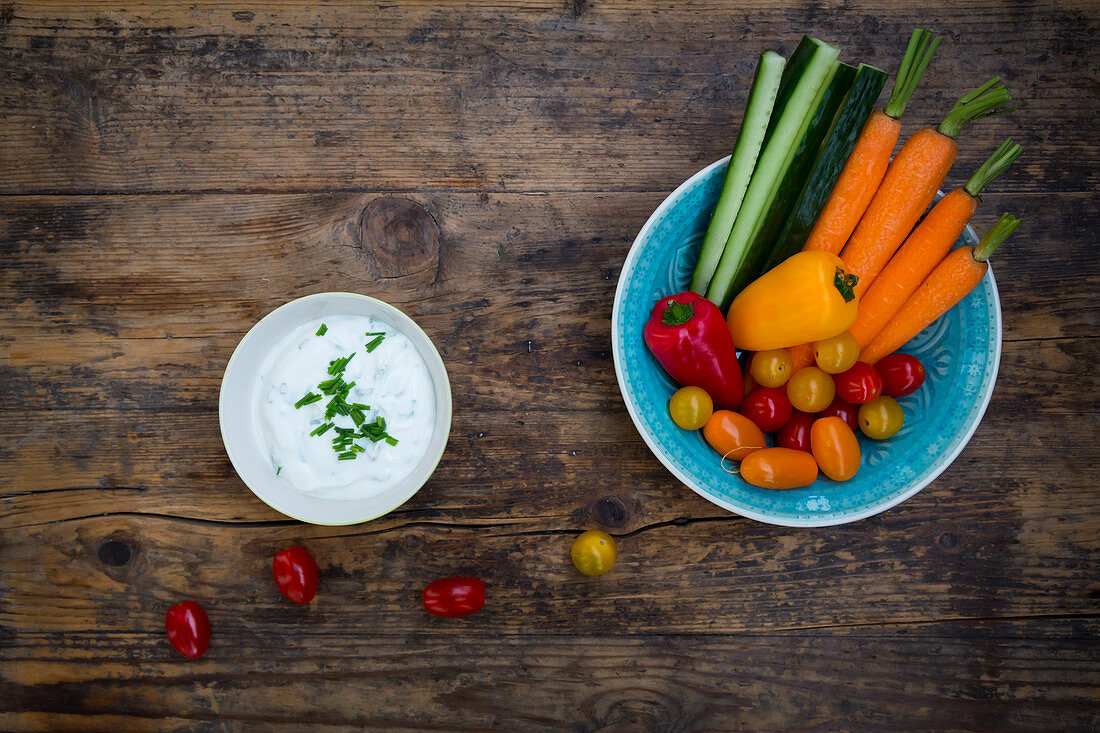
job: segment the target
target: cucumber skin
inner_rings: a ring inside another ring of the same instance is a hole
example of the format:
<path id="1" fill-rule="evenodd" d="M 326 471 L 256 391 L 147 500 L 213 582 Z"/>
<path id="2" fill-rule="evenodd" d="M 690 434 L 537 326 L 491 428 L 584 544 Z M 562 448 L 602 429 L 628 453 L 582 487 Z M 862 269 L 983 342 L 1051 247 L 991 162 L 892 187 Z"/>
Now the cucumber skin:
<path id="1" fill-rule="evenodd" d="M 770 120 L 780 83 L 778 76 L 787 63 L 782 56 L 769 49 L 761 54 L 747 102 L 741 129 L 727 168 L 722 190 L 709 224 L 689 288 L 700 295 L 704 294 L 718 264 L 726 241 L 735 220 L 761 149 L 766 131 L 766 120 Z M 760 128 L 758 132 L 752 128 L 759 124 Z"/>
<path id="2" fill-rule="evenodd" d="M 802 249 L 835 186 L 851 152 L 885 85 L 888 75 L 882 70 L 862 63 L 858 68 L 856 82 L 837 115 L 801 192 L 800 199 L 777 236 L 770 256 L 762 269 L 766 271 Z"/>
<path id="3" fill-rule="evenodd" d="M 777 147 L 778 140 L 766 140 L 740 211 L 714 276 L 705 296 L 725 311 L 732 299 L 732 283 L 746 254 L 746 248 L 755 234 L 763 209 L 775 195 L 780 178 L 790 164 L 796 142 L 821 88 L 832 69 L 839 52 L 837 47 L 806 36 L 791 59 L 798 58 L 802 45 L 812 47 L 811 59 L 821 59 L 819 64 L 805 63 L 802 73 L 792 72 L 792 62 L 788 62 L 785 72 L 798 79 L 790 94 L 808 78 L 806 89 L 812 89 L 805 113 L 798 118 L 787 117 L 786 126 L 794 129 L 790 132 L 783 132 L 790 137 L 788 145 Z M 782 118 L 787 110 L 777 108 L 773 112 L 773 118 Z M 765 172 L 758 178 L 758 173 L 769 165 L 775 169 L 774 173 Z"/>
<path id="4" fill-rule="evenodd" d="M 820 98 L 809 124 L 797 147 L 793 160 L 781 182 L 777 193 L 763 218 L 763 222 L 749 249 L 749 254 L 739 276 L 734 282 L 733 289 L 735 294 L 770 267 L 764 267 L 773 250 L 777 236 L 799 200 L 801 192 L 836 116 L 857 78 L 857 70 L 849 65 L 837 62 L 836 69 Z"/>

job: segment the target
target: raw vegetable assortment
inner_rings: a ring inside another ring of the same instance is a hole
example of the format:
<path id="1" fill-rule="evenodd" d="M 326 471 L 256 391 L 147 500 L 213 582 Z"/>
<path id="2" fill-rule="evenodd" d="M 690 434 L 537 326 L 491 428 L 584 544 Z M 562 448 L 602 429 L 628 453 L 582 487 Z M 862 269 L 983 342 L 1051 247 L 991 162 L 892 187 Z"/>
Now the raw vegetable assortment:
<path id="1" fill-rule="evenodd" d="M 872 110 L 887 78 L 880 69 L 841 63 L 837 47 L 806 36 L 787 62 L 770 50 L 761 55 L 738 140 L 691 279 L 691 291 L 658 300 L 645 330 L 645 343 L 669 374 L 683 386 L 669 401 L 670 418 L 683 429 L 699 429 L 716 454 L 716 465 L 756 486 L 777 490 L 808 486 L 822 473 L 831 481 L 845 481 L 858 474 L 862 454 L 857 434 L 879 441 L 895 437 L 904 423 L 904 412 L 898 400 L 921 388 L 926 370 L 914 356 L 894 352 L 968 294 L 985 277 L 988 256 L 1020 223 L 1006 213 L 975 247 L 952 248 L 977 210 L 980 193 L 1021 155 L 1021 148 L 1007 139 L 964 184 L 928 209 L 956 157 L 960 131 L 977 120 L 1006 111 L 1009 93 L 996 76 L 960 98 L 938 126 L 917 130 L 890 159 L 901 134 L 900 119 L 942 40 L 926 28 L 912 33 L 887 105 Z M 744 350 L 748 373 L 742 377 L 735 353 Z M 726 329 L 718 325 L 724 311 Z"/>

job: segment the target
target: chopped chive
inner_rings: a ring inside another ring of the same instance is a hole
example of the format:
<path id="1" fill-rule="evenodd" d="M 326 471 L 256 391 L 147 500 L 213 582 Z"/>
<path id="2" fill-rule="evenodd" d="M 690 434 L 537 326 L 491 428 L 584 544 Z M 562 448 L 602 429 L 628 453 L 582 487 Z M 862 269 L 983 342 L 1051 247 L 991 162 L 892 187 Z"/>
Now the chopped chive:
<path id="1" fill-rule="evenodd" d="M 334 423 L 326 422 L 319 426 L 310 433 L 311 436 L 318 436 L 322 435 L 331 428 L 334 427 Z"/>
<path id="2" fill-rule="evenodd" d="M 323 322 L 316 333 L 317 336 L 324 336 L 328 329 L 326 323 L 325 325 Z"/>
<path id="3" fill-rule="evenodd" d="M 351 447 L 352 450 L 357 453 L 364 453 L 365 449 L 360 446 L 356 444 L 352 444 Z"/>
<path id="4" fill-rule="evenodd" d="M 345 460 L 352 460 L 356 458 L 357 454 L 352 451 L 342 453 L 338 456 L 338 460 L 342 461 Z"/>
<path id="5" fill-rule="evenodd" d="M 282 466 L 280 466 L 277 468 L 276 475 L 278 476 L 281 472 Z"/>
<path id="6" fill-rule="evenodd" d="M 385 336 L 385 332 L 365 332 L 366 337 L 367 336 Z"/>
<path id="7" fill-rule="evenodd" d="M 391 446 L 395 446 L 398 444 L 398 440 L 390 436 L 385 437 L 385 442 Z"/>
<path id="8" fill-rule="evenodd" d="M 365 348 L 368 353 L 372 352 L 381 344 L 385 337 L 384 335 L 377 335 L 373 340 L 366 344 Z"/>
<path id="9" fill-rule="evenodd" d="M 351 407 L 364 411 L 368 411 L 371 409 L 369 405 L 361 404 L 363 403 L 354 402 L 356 403 L 351 403 Z"/>
<path id="10" fill-rule="evenodd" d="M 365 422 L 365 416 L 361 410 L 354 408 L 351 412 L 350 416 L 357 428 Z"/>
<path id="11" fill-rule="evenodd" d="M 322 395 L 313 392 L 309 392 L 304 396 L 294 405 L 296 409 L 300 409 L 302 406 L 314 403 L 322 399 Z"/>

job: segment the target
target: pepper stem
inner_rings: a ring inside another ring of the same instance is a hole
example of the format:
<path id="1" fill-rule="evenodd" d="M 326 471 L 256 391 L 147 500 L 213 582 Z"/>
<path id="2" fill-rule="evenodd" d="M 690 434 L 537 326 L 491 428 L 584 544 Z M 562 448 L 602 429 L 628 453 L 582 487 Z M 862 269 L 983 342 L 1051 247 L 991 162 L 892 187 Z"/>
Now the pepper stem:
<path id="1" fill-rule="evenodd" d="M 848 273 L 838 266 L 834 278 L 834 284 L 846 302 L 850 302 L 855 297 L 854 288 L 859 280 L 859 276 L 851 273 Z"/>
<path id="2" fill-rule="evenodd" d="M 662 318 L 662 324 L 670 326 L 677 326 L 685 323 L 693 317 L 693 306 L 689 303 L 682 303 L 669 299 Z"/>

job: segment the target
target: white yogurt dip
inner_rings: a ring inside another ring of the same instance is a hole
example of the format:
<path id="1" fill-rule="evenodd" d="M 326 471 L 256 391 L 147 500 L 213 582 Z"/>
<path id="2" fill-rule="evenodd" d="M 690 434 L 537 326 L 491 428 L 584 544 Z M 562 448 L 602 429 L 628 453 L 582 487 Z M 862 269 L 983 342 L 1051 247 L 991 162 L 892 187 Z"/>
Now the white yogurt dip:
<path id="1" fill-rule="evenodd" d="M 306 323 L 283 337 L 262 363 L 253 401 L 253 417 L 263 453 L 270 457 L 273 473 L 298 492 L 329 499 L 352 500 L 368 498 L 393 488 L 408 476 L 426 453 L 432 436 L 436 410 L 433 383 L 427 367 L 412 341 L 385 322 L 364 316 L 331 316 Z M 358 436 L 352 442 L 362 450 L 334 449 L 332 440 L 338 436 L 337 428 L 348 430 L 357 428 L 351 416 L 337 414 L 326 420 L 325 414 L 331 395 L 296 409 L 295 404 L 309 393 L 320 394 L 319 384 L 334 378 L 329 374 L 330 362 L 353 355 L 339 375 L 347 383 L 354 383 L 344 401 L 365 405 L 363 426 L 377 423 L 379 415 L 384 420 L 385 432 L 397 441 L 395 445 Z M 369 354 L 366 348 L 378 332 L 385 332 L 382 340 Z M 321 435 L 309 434 L 329 422 L 333 425 Z M 356 458 L 339 460 L 340 454 L 354 453 Z M 323 323 L 327 330 L 317 335 Z"/>

